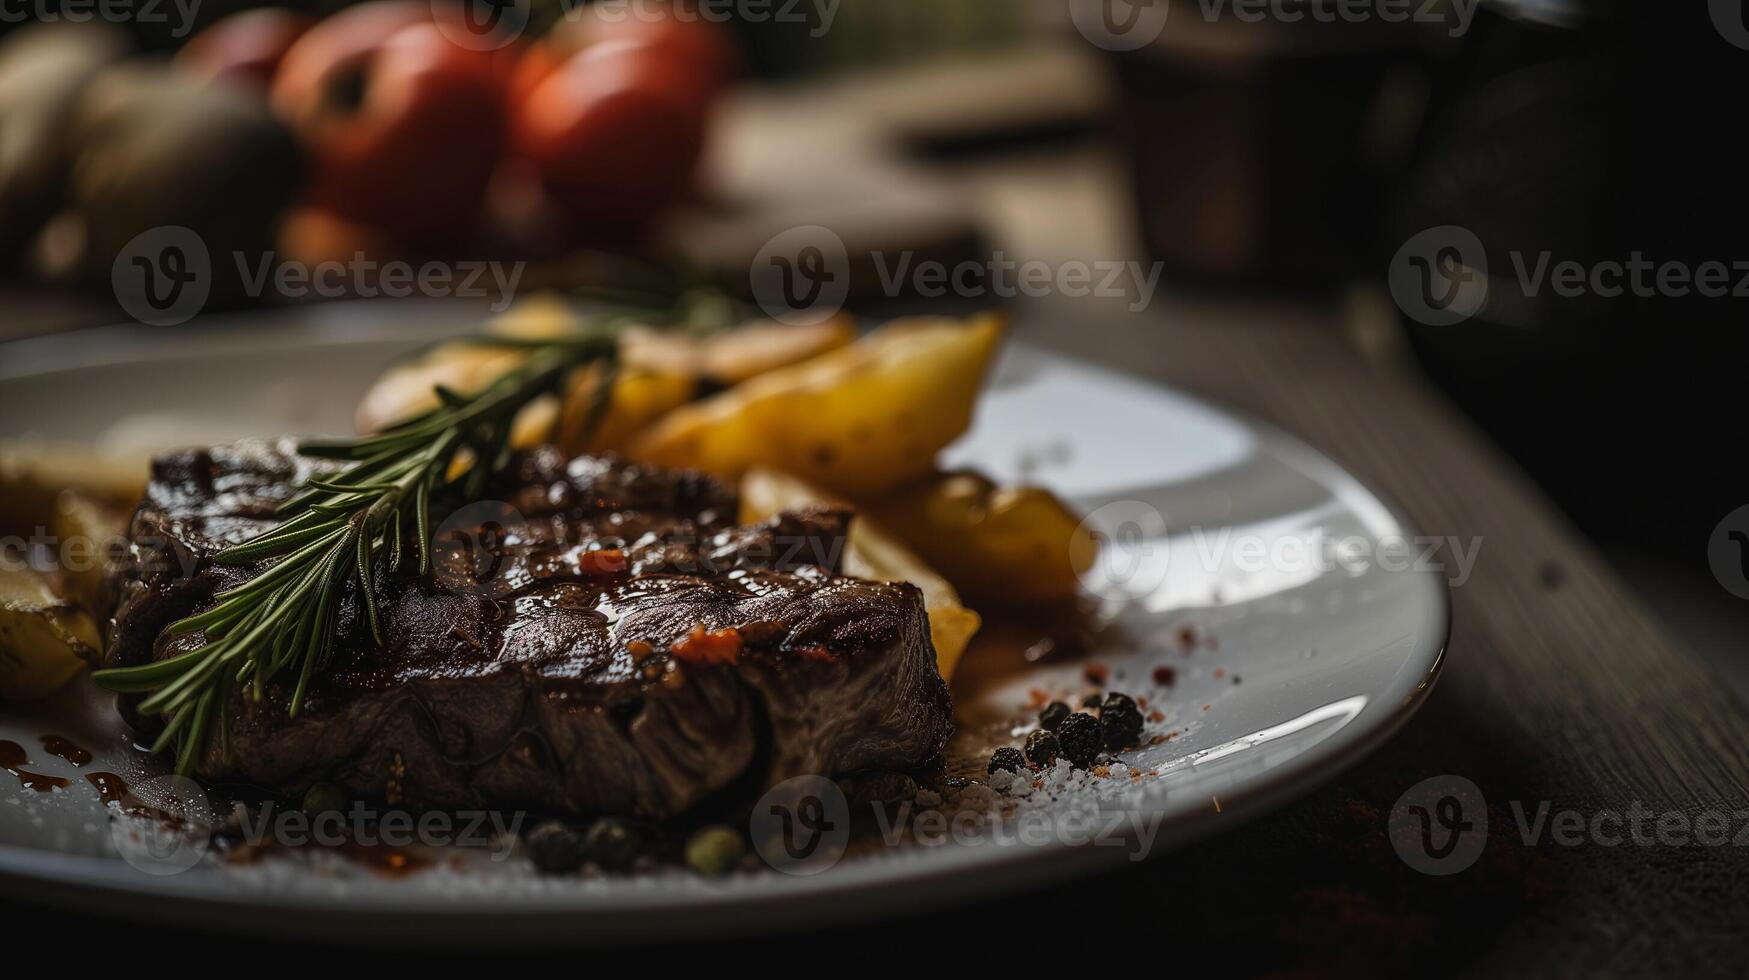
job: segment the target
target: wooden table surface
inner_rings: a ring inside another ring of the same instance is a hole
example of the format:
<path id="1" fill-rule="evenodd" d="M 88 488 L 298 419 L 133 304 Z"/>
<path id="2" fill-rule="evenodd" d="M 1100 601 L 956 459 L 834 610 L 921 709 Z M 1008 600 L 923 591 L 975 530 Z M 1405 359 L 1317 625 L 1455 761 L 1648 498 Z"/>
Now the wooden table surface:
<path id="1" fill-rule="evenodd" d="M 1527 844 L 1513 808 L 1617 812 L 1725 811 L 1734 834 L 1749 826 L 1749 714 L 1708 671 L 1672 646 L 1580 537 L 1521 474 L 1399 359 L 1371 292 L 1348 303 L 1275 306 L 1255 301 L 1160 299 L 1143 315 L 1088 304 L 1019 307 L 1016 332 L 1042 345 L 1182 387 L 1273 422 L 1325 452 L 1400 506 L 1422 533 L 1482 541 L 1471 578 L 1453 591 L 1454 628 L 1443 678 L 1423 709 L 1396 738 L 1334 783 L 1249 826 L 1134 867 L 1031 894 L 919 917 L 751 945 L 711 944 L 703 953 L 757 962 L 781 950 L 785 963 L 827 965 L 913 941 L 971 943 L 999 970 L 1030 970 L 1032 940 L 1046 930 L 1060 931 L 1078 965 L 1099 963 L 1113 944 L 1173 967 L 1187 955 L 1224 973 L 1475 974 L 1742 974 L 1749 961 L 1749 847 Z M 963 176 L 999 242 L 1015 255 L 1111 257 L 1132 246 L 1120 234 L 1102 242 L 1114 210 L 1111 161 L 1095 153 L 1085 158 L 1016 161 Z M 1385 835 L 1387 817 L 1400 794 L 1423 778 L 1450 774 L 1473 780 L 1486 797 L 1490 830 L 1480 861 L 1447 878 L 1423 875 L 1398 860 Z M 5 919 L 8 933 L 52 928 L 60 918 L 15 910 Z M 117 943 L 164 939 L 163 930 L 117 926 Z M 251 942 L 256 952 L 296 952 Z"/>

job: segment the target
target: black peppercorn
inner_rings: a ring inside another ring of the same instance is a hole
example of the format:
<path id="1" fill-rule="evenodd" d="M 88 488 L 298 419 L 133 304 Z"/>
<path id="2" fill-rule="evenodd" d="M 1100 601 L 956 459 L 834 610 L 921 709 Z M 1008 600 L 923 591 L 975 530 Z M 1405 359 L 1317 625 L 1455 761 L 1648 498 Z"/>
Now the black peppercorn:
<path id="1" fill-rule="evenodd" d="M 1081 706 L 1086 709 L 1095 709 L 1101 706 L 1102 700 L 1102 695 L 1096 692 L 1086 695 L 1082 701 Z"/>
<path id="2" fill-rule="evenodd" d="M 625 822 L 611 818 L 603 818 L 593 823 L 584 839 L 584 849 L 586 858 L 606 870 L 615 871 L 627 869 L 639 855 L 641 842 L 637 833 Z"/>
<path id="3" fill-rule="evenodd" d="M 1065 719 L 1055 736 L 1063 754 L 1075 767 L 1085 769 L 1092 765 L 1098 754 L 1101 743 L 1100 722 L 1089 714 L 1078 712 Z"/>
<path id="4" fill-rule="evenodd" d="M 1134 700 L 1126 695 L 1114 692 L 1108 695 L 1102 706 L 1100 721 L 1103 744 L 1109 751 L 1119 751 L 1135 745 L 1140 739 L 1144 722 L 1143 715 Z"/>
<path id="5" fill-rule="evenodd" d="M 1025 753 L 1028 761 L 1041 767 L 1051 765 L 1059 753 L 1058 739 L 1052 732 L 1041 729 L 1029 734 L 1025 744 Z"/>
<path id="6" fill-rule="evenodd" d="M 1039 713 L 1039 723 L 1044 730 L 1055 731 L 1071 712 L 1070 707 L 1062 702 L 1051 702 Z"/>
<path id="7" fill-rule="evenodd" d="M 1017 774 L 1025 765 L 1025 759 L 1020 751 L 1011 747 L 1003 747 L 995 750 L 991 757 L 987 767 L 987 773 L 992 774 L 1000 770 L 1006 770 Z"/>
<path id="8" fill-rule="evenodd" d="M 531 860 L 538 871 L 547 874 L 566 874 L 578 871 L 585 859 L 584 836 L 572 828 L 557 821 L 547 821 L 538 825 L 527 834 L 524 842 Z"/>

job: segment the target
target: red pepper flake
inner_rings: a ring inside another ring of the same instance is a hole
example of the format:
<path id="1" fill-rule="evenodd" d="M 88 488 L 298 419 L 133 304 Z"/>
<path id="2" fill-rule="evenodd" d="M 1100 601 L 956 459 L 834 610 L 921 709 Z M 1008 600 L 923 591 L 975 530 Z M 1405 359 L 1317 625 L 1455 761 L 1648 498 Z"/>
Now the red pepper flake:
<path id="1" fill-rule="evenodd" d="M 806 659 L 825 662 L 832 662 L 836 658 L 828 648 L 816 645 L 795 648 L 794 653 Z"/>
<path id="2" fill-rule="evenodd" d="M 677 659 L 696 664 L 710 664 L 733 663 L 743 647 L 739 633 L 731 628 L 708 632 L 700 623 L 688 635 L 673 645 L 672 652 Z"/>
<path id="3" fill-rule="evenodd" d="M 1169 666 L 1159 666 L 1152 671 L 1152 678 L 1155 684 L 1164 687 L 1172 687 L 1176 680 L 1176 670 Z"/>
<path id="4" fill-rule="evenodd" d="M 1158 710 L 1153 710 L 1148 716 L 1148 720 L 1156 724 L 1164 720 L 1165 714 Z"/>
<path id="5" fill-rule="evenodd" d="M 602 549 L 584 553 L 578 559 L 579 574 L 589 576 L 610 577 L 624 574 L 629 566 L 624 551 L 620 549 Z"/>
<path id="6" fill-rule="evenodd" d="M 1092 772 L 1094 776 L 1101 778 L 1109 778 L 1110 774 L 1110 770 L 1108 766 L 1102 765 L 1098 765 L 1093 768 Z"/>
<path id="7" fill-rule="evenodd" d="M 1224 668 L 1216 668 L 1213 672 L 1213 678 L 1217 680 L 1223 679 L 1226 675 Z"/>
<path id="8" fill-rule="evenodd" d="M 1196 629 L 1188 624 L 1179 628 L 1176 635 L 1178 645 L 1185 654 L 1189 654 L 1198 644 L 1199 637 Z"/>
<path id="9" fill-rule="evenodd" d="M 1105 687 L 1110 675 L 1110 668 L 1100 663 L 1091 663 L 1084 668 L 1084 676 L 1088 682 L 1097 686 Z"/>
<path id="10" fill-rule="evenodd" d="M 1043 689 L 1037 688 L 1029 689 L 1027 707 L 1034 709 L 1043 708 L 1051 699 L 1049 693 Z"/>

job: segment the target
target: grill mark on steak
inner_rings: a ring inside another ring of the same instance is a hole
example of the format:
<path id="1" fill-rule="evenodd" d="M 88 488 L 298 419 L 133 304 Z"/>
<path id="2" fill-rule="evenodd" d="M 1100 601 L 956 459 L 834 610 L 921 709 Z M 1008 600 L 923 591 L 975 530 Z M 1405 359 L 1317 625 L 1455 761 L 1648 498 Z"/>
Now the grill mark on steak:
<path id="1" fill-rule="evenodd" d="M 865 582 L 836 574 L 850 515 L 825 508 L 740 527 L 735 494 L 706 476 L 593 457 L 569 459 L 547 447 L 522 454 L 487 493 L 503 503 L 483 519 L 445 522 L 433 545 L 434 576 L 420 577 L 409 567 L 377 579 L 384 647 L 372 644 L 355 585 L 342 597 L 333 658 L 311 687 L 300 717 L 287 717 L 288 685 L 273 683 L 260 703 L 235 690 L 223 714 L 223 737 L 209 741 L 196 775 L 295 795 L 315 781 L 336 781 L 361 798 L 424 808 L 521 807 L 666 818 L 733 784 L 767 786 L 797 775 L 914 767 L 937 755 L 950 732 L 951 700 L 937 670 L 921 594 L 909 584 Z M 201 642 L 199 637 L 163 637 L 163 628 L 260 570 L 215 565 L 216 551 L 272 527 L 274 507 L 322 465 L 296 456 L 290 443 L 247 442 L 161 457 L 129 533 L 135 560 L 123 574 L 105 662 L 116 667 L 172 656 Z M 159 724 L 135 712 L 139 696 L 121 698 L 123 714 L 148 739 Z"/>

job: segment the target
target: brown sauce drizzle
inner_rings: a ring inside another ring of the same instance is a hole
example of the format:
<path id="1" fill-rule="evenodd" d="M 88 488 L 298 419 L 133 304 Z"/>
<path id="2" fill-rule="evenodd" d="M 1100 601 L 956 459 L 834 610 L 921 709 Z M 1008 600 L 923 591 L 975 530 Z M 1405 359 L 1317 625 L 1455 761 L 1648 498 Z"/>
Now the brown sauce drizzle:
<path id="1" fill-rule="evenodd" d="M 46 751 L 66 761 L 76 767 L 82 767 L 91 761 L 93 757 L 91 753 L 71 740 L 57 735 L 42 735 L 40 740 Z"/>
<path id="2" fill-rule="evenodd" d="M 85 779 L 95 788 L 104 805 L 120 806 L 130 791 L 128 784 L 119 776 L 113 773 L 97 771 L 85 774 Z"/>
<path id="3" fill-rule="evenodd" d="M 46 793 L 61 789 L 70 784 L 65 778 L 30 772 L 20 768 L 29 762 L 24 748 L 15 742 L 0 740 L 0 768 L 4 768 L 13 774 L 25 788 L 41 793 Z"/>

